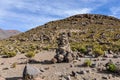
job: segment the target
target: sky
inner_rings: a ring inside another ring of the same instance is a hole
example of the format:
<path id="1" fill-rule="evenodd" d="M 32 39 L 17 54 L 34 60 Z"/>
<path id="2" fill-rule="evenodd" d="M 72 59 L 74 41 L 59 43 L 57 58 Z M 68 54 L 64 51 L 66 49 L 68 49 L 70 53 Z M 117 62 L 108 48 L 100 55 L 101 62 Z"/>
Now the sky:
<path id="1" fill-rule="evenodd" d="M 31 29 L 36 27 L 37 26 L 42 25 L 50 21 L 62 19 L 73 15 L 80 14 L 88 13 L 95 14 L 100 14 L 112 16 L 116 17 L 120 19 L 120 0 L 0 0 L 0 28 L 7 30 L 18 30 L 23 32 Z"/>

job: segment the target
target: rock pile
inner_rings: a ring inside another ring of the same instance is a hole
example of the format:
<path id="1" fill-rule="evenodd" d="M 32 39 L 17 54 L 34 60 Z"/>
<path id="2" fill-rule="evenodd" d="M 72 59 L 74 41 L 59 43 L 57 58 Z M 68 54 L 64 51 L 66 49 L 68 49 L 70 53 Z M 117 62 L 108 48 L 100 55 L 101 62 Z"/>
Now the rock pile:
<path id="1" fill-rule="evenodd" d="M 70 47 L 70 45 L 68 39 L 68 35 L 65 33 L 61 33 L 59 38 L 58 39 L 58 48 L 56 50 L 56 54 L 52 60 L 53 63 L 59 62 L 57 63 L 64 62 L 71 62 L 74 58 L 74 56 Z"/>

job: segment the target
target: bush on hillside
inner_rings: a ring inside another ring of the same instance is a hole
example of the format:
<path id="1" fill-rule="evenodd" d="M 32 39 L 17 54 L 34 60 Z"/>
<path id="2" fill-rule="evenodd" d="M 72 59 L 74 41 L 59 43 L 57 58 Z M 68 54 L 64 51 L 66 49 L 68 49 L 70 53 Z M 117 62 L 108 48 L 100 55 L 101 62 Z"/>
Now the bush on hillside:
<path id="1" fill-rule="evenodd" d="M 16 56 L 16 53 L 13 51 L 9 52 L 5 52 L 5 56 L 8 57 L 12 57 Z"/>
<path id="2" fill-rule="evenodd" d="M 25 55 L 27 58 L 31 58 L 35 56 L 35 53 L 32 51 L 30 51 Z"/>
<path id="3" fill-rule="evenodd" d="M 94 51 L 93 51 L 96 57 L 104 55 L 104 51 L 102 49 L 96 48 L 95 47 Z"/>

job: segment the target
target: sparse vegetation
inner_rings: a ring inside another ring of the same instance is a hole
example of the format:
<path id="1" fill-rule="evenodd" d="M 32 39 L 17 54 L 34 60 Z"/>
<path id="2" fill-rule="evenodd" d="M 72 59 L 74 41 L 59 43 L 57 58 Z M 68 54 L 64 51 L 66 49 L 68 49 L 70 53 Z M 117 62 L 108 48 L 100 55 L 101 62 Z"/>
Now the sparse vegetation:
<path id="1" fill-rule="evenodd" d="M 16 53 L 12 51 L 8 52 L 5 52 L 5 56 L 8 57 L 12 57 L 16 56 Z"/>
<path id="2" fill-rule="evenodd" d="M 85 53 L 86 51 L 86 45 L 92 45 L 93 47 L 94 52 L 100 55 L 103 55 L 103 51 L 105 51 L 109 49 L 113 50 L 114 52 L 118 52 L 120 48 L 120 41 L 119 37 L 120 27 L 120 20 L 102 15 L 95 15 L 89 14 L 86 14 L 82 15 L 78 15 L 70 17 L 66 19 L 55 21 L 50 22 L 44 25 L 38 27 L 26 32 L 13 37 L 8 38 L 10 39 L 2 40 L 0 42 L 0 48 L 1 54 L 5 54 L 4 51 L 5 48 L 8 51 L 15 51 L 21 53 L 26 53 L 29 51 L 45 50 L 49 50 L 55 48 L 56 48 L 56 44 L 59 33 L 64 32 L 70 32 L 68 33 L 72 35 L 69 38 L 70 46 L 71 44 L 71 49 L 74 51 L 78 51 L 82 53 Z M 100 19 L 96 17 L 101 17 L 101 19 Z M 91 23 L 91 18 L 93 19 Z M 103 24 L 104 23 L 106 24 Z M 9 46 L 11 47 L 8 47 Z"/>
<path id="3" fill-rule="evenodd" d="M 92 61 L 87 59 L 86 59 L 84 63 L 85 66 L 90 67 L 92 65 Z"/>
<path id="4" fill-rule="evenodd" d="M 94 52 L 95 56 L 97 57 L 103 55 L 104 55 L 104 51 L 102 49 L 96 48 L 95 47 Z"/>
<path id="5" fill-rule="evenodd" d="M 115 72 L 116 72 L 117 69 L 115 64 L 109 64 L 108 67 L 108 71 Z"/>
<path id="6" fill-rule="evenodd" d="M 30 51 L 25 55 L 27 58 L 31 58 L 35 56 L 35 53 L 31 51 Z"/>

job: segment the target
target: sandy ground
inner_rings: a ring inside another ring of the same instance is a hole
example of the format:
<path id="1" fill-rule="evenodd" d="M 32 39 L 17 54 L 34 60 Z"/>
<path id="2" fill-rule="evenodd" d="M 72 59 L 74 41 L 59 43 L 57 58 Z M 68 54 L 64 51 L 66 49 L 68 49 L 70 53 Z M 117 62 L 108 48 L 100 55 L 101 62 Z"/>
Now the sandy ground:
<path id="1" fill-rule="evenodd" d="M 85 79 L 82 78 L 86 78 L 86 80 L 90 80 L 95 80 L 95 78 L 98 80 L 105 80 L 101 78 L 107 76 L 111 76 L 111 78 L 107 80 L 120 80 L 120 77 L 118 75 L 105 73 L 104 72 L 102 73 L 96 71 L 95 69 L 87 67 L 81 67 L 80 65 L 84 63 L 84 60 L 87 58 L 81 58 L 80 61 L 74 61 L 70 63 L 63 63 L 49 64 L 47 61 L 51 60 L 54 56 L 55 54 L 55 52 L 51 51 L 47 52 L 49 51 L 44 51 L 40 52 L 41 53 L 35 55 L 34 59 L 37 61 L 39 61 L 39 63 L 29 64 L 32 66 L 34 66 L 40 69 L 41 70 L 45 71 L 43 72 L 41 72 L 40 77 L 43 78 L 45 79 L 43 80 L 59 80 L 62 78 L 59 76 L 63 75 L 67 75 L 71 74 L 72 71 L 77 72 L 90 70 L 92 72 L 89 72 L 84 74 L 80 74 L 76 77 L 78 78 L 72 78 L 72 80 L 85 80 Z M 8 80 L 17 80 L 21 78 L 22 76 L 23 70 L 25 66 L 24 62 L 27 60 L 27 59 L 24 54 L 18 54 L 18 55 L 12 58 L 1 58 L 0 56 L 0 75 L 4 77 Z M 111 59 L 115 62 L 120 62 L 120 58 L 107 58 L 107 59 L 103 61 L 102 58 L 99 58 L 99 61 L 95 61 L 94 62 L 95 58 L 92 58 L 93 62 L 97 63 L 101 63 L 105 64 L 107 62 Z M 11 68 L 11 67 L 13 63 L 17 63 L 17 64 L 16 68 Z"/>

